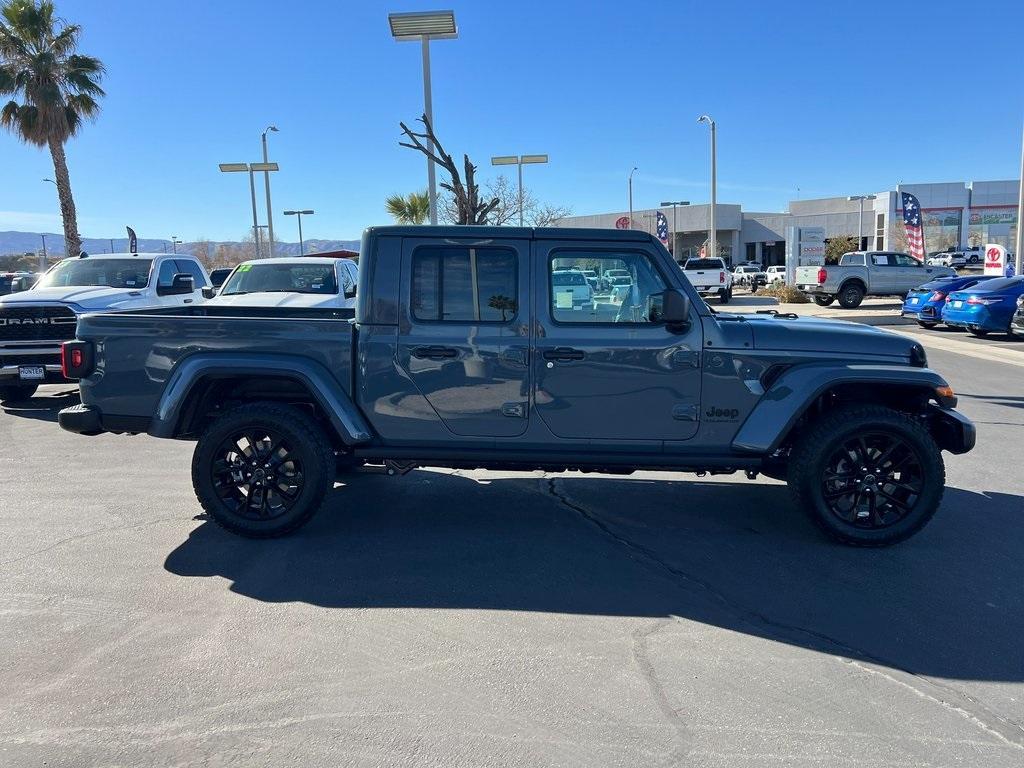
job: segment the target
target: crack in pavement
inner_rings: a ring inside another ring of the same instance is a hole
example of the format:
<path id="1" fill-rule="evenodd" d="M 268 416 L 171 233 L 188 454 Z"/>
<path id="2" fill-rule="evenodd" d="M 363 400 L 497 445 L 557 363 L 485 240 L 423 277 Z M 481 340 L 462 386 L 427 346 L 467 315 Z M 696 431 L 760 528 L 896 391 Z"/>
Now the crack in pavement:
<path id="1" fill-rule="evenodd" d="M 143 522 L 103 528 L 78 534 L 61 539 L 43 548 L 8 560 L 0 561 L 0 567 L 26 560 L 51 551 L 56 548 L 70 542 L 76 541 L 109 532 L 128 530 L 181 519 L 180 515 Z"/>
<path id="2" fill-rule="evenodd" d="M 784 642 L 795 636 L 811 638 L 820 644 L 842 651 L 840 658 L 861 671 L 877 675 L 913 690 L 916 694 L 958 714 L 987 733 L 1010 746 L 1024 750 L 1024 727 L 1013 720 L 997 713 L 975 698 L 956 688 L 926 676 L 917 674 L 883 658 L 853 647 L 839 639 L 813 629 L 781 622 L 735 601 L 707 581 L 671 565 L 649 548 L 621 535 L 583 506 L 570 500 L 567 495 L 556 487 L 557 477 L 546 477 L 548 493 L 564 506 L 575 512 L 605 535 L 628 550 L 636 560 L 663 571 L 675 578 L 700 589 L 738 619 Z M 889 670 L 875 669 L 870 665 L 887 668 Z"/>
<path id="3" fill-rule="evenodd" d="M 680 718 L 677 710 L 673 708 L 663 685 L 657 676 L 653 663 L 650 658 L 648 642 L 652 636 L 672 623 L 672 619 L 666 618 L 638 628 L 632 633 L 633 643 L 633 656 L 657 706 L 664 718 L 676 732 L 677 746 L 665 759 L 666 764 L 676 765 L 689 751 L 687 738 L 689 731 L 686 723 Z"/>

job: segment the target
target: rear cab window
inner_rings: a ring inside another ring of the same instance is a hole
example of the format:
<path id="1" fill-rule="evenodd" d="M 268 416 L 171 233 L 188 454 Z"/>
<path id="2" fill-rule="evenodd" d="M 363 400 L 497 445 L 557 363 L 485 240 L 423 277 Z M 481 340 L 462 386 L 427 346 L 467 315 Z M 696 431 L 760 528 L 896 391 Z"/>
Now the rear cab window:
<path id="1" fill-rule="evenodd" d="M 413 251 L 410 312 L 414 320 L 422 322 L 499 323 L 511 322 L 517 314 L 518 278 L 518 257 L 513 249 L 501 247 L 459 247 L 423 246 Z"/>

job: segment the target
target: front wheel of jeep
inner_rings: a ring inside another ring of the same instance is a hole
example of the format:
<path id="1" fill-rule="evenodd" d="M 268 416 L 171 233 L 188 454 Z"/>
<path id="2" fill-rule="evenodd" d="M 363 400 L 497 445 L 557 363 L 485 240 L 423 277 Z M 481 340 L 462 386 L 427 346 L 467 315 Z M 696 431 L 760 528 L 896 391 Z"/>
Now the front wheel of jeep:
<path id="1" fill-rule="evenodd" d="M 270 402 L 255 402 L 241 405 L 226 412 L 208 427 L 199 439 L 193 456 L 192 475 L 195 492 L 203 508 L 215 522 L 231 532 L 250 538 L 267 538 L 285 535 L 307 523 L 321 506 L 328 491 L 332 488 L 335 475 L 335 454 L 323 428 L 308 412 L 296 407 Z"/>
<path id="2" fill-rule="evenodd" d="M 940 451 L 930 433 L 917 421 L 902 413 L 881 406 L 850 406 L 836 409 L 815 423 L 796 441 L 790 457 L 788 481 L 796 506 L 806 512 L 818 526 L 834 539 L 848 545 L 874 547 L 890 545 L 909 538 L 926 525 L 938 509 L 945 486 L 944 465 Z"/>

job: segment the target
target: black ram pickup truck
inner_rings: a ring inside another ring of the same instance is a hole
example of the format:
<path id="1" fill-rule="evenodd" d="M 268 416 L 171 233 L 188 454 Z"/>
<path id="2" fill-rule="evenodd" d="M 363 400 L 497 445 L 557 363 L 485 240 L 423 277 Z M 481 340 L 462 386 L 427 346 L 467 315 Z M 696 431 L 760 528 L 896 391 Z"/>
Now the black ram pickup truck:
<path id="1" fill-rule="evenodd" d="M 264 537 L 288 533 L 311 519 L 339 472 L 364 463 L 383 464 L 392 475 L 420 466 L 621 473 L 642 470 L 761 474 L 788 481 L 796 503 L 829 535 L 848 544 L 878 546 L 906 539 L 924 526 L 939 507 L 945 484 L 942 451 L 961 454 L 974 447 L 975 427 L 954 408 L 957 400 L 944 378 L 928 368 L 924 348 L 910 339 L 870 327 L 778 313 L 725 314 L 706 305 L 656 239 L 639 231 L 470 227 L 380 227 L 366 230 L 362 244 L 357 308 L 351 318 L 334 311 L 188 307 L 84 315 L 63 351 L 66 374 L 80 379 L 82 404 L 59 413 L 62 428 L 86 435 L 117 432 L 196 441 L 191 475 L 200 503 L 217 523 L 243 536 Z M 612 293 L 595 292 L 583 303 L 552 276 L 570 269 L 629 275 Z"/>

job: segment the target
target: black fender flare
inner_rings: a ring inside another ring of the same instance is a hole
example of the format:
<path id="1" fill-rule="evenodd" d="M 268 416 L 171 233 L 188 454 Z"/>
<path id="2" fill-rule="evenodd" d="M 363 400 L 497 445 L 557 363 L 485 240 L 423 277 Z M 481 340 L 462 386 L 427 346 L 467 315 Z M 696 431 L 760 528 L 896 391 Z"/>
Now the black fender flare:
<path id="1" fill-rule="evenodd" d="M 778 449 L 798 419 L 828 390 L 838 385 L 860 384 L 864 386 L 891 385 L 907 387 L 926 392 L 943 407 L 952 408 L 956 403 L 955 398 L 944 398 L 935 390 L 949 385 L 937 372 L 927 368 L 879 364 L 825 364 L 796 365 L 781 375 L 764 394 L 741 425 L 731 444 L 734 450 L 741 453 L 767 455 Z"/>
<path id="2" fill-rule="evenodd" d="M 368 424 L 338 380 L 322 365 L 306 358 L 284 354 L 264 353 L 196 353 L 181 360 L 171 372 L 148 431 L 153 437 L 174 438 L 184 409 L 195 386 L 204 379 L 211 377 L 256 377 L 268 375 L 294 380 L 304 385 L 327 416 L 338 437 L 348 446 L 369 442 L 373 437 Z"/>

